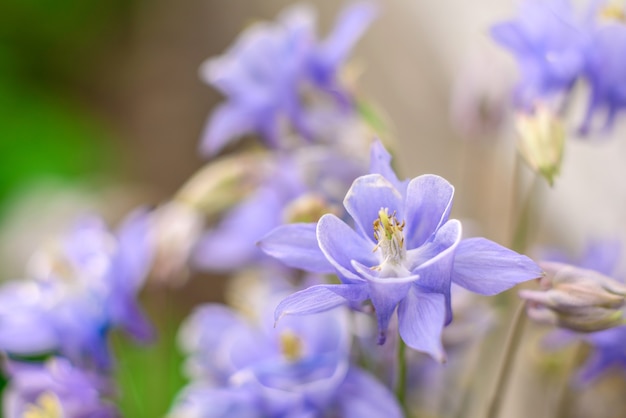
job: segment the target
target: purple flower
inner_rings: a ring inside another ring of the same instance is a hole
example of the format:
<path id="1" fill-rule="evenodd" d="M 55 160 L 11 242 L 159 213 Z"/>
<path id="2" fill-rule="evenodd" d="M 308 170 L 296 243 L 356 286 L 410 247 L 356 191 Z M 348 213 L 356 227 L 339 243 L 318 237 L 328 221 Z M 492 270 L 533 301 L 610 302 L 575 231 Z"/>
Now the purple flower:
<path id="1" fill-rule="evenodd" d="M 273 296 L 261 303 L 262 309 L 255 318 L 245 317 L 222 305 L 206 305 L 196 310 L 184 325 L 180 335 L 183 347 L 190 355 L 187 370 L 194 380 L 180 395 L 169 417 L 296 417 L 376 417 L 380 416 L 401 417 L 401 412 L 392 394 L 372 377 L 351 364 L 349 359 L 350 339 L 347 311 L 338 310 L 300 320 L 286 320 L 273 327 Z"/>
<path id="2" fill-rule="evenodd" d="M 152 329 L 139 308 L 136 297 L 149 268 L 151 251 L 148 242 L 148 220 L 146 214 L 136 213 L 125 222 L 116 236 L 111 235 L 101 220 L 96 218 L 83 219 L 59 245 L 51 250 L 36 253 L 31 264 L 33 279 L 8 283 L 0 288 L 0 349 L 9 353 L 19 355 L 30 355 L 56 351 L 78 362 L 94 362 L 97 367 L 107 367 L 111 364 L 106 339 L 110 328 L 121 328 L 140 340 L 149 340 L 152 335 Z"/>
<path id="3" fill-rule="evenodd" d="M 323 214 L 329 211 L 340 213 L 340 202 L 354 178 L 366 172 L 366 164 L 358 157 L 346 155 L 337 149 L 319 146 L 308 146 L 287 155 L 272 155 L 273 168 L 259 175 L 263 177 L 260 186 L 246 199 L 230 211 L 216 226 L 205 233 L 198 242 L 194 250 L 193 262 L 196 267 L 204 270 L 225 272 L 247 267 L 251 263 L 255 263 L 267 258 L 258 248 L 256 243 L 271 230 L 282 224 L 300 221 L 315 221 Z"/>
<path id="4" fill-rule="evenodd" d="M 354 303 L 370 300 L 376 312 L 379 331 L 379 343 L 383 344 L 389 321 L 397 308 L 400 335 L 409 346 L 443 361 L 445 356 L 441 341 L 442 328 L 452 320 L 450 304 L 450 289 L 452 281 L 476 293 L 492 295 L 505 290 L 520 282 L 539 277 L 542 270 L 529 259 L 484 238 L 472 238 L 461 241 L 461 225 L 459 221 L 448 219 L 453 199 L 453 187 L 443 178 L 433 175 L 424 175 L 401 183 L 387 164 L 390 156 L 379 143 L 372 147 L 372 169 L 384 174 L 371 174 L 357 178 L 344 199 L 344 206 L 354 221 L 355 230 L 333 214 L 324 215 L 316 224 L 293 224 L 279 227 L 260 242 L 262 249 L 290 266 L 317 272 L 337 272 L 342 284 L 318 285 L 298 292 L 284 300 L 276 309 L 276 319 L 288 314 L 311 314 L 350 302 Z"/>
<path id="5" fill-rule="evenodd" d="M 9 385 L 4 393 L 3 406 L 3 416 L 7 418 L 38 417 L 106 418 L 112 418 L 120 416 L 113 406 L 103 401 L 102 397 L 112 393 L 109 383 L 100 376 L 89 373 L 74 367 L 68 360 L 61 358 L 52 358 L 43 364 L 25 363 L 10 361 L 7 368 L 10 380 Z"/>
<path id="6" fill-rule="evenodd" d="M 600 112 L 604 113 L 606 118 L 605 129 L 611 128 L 619 111 L 626 107 L 626 26 L 621 22 L 598 24 L 591 35 L 591 40 L 587 55 L 585 74 L 591 88 L 590 98 L 586 116 L 580 131 L 584 134 L 590 130 L 593 117 Z"/>
<path id="7" fill-rule="evenodd" d="M 544 101 L 554 94 L 568 92 L 585 68 L 586 37 L 583 29 L 586 23 L 576 12 L 568 0 L 551 0 L 547 1 L 527 0 L 522 4 L 518 19 L 496 24 L 491 32 L 495 40 L 513 53 L 519 65 L 521 76 L 517 89 L 516 98 L 519 105 L 527 109 L 533 109 L 538 101 Z"/>
<path id="8" fill-rule="evenodd" d="M 317 41 L 315 31 L 315 18 L 313 11 L 303 6 L 292 7 L 281 14 L 275 24 L 259 23 L 247 29 L 223 56 L 206 61 L 202 69 L 202 77 L 226 96 L 227 102 L 219 107 L 210 118 L 201 145 L 203 152 L 210 156 L 217 154 L 225 145 L 244 134 L 259 133 L 267 145 L 273 148 L 283 147 L 285 138 L 280 130 L 281 122 L 286 120 L 293 129 L 309 141 L 315 139 L 316 117 L 330 113 L 325 110 L 329 105 L 333 110 L 331 114 L 352 109 L 351 98 L 339 82 L 339 70 L 352 48 L 375 16 L 375 8 L 370 3 L 359 3 L 351 6 L 342 13 L 332 33 L 322 42 Z M 302 95 L 320 96 L 324 104 L 316 107 L 311 104 L 305 104 Z"/>

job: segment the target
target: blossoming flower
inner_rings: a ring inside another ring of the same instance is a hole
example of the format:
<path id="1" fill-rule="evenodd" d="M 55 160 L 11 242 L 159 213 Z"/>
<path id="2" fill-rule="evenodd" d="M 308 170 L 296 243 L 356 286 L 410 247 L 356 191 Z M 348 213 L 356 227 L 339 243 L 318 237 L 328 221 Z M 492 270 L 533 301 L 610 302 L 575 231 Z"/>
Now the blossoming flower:
<path id="1" fill-rule="evenodd" d="M 370 300 L 376 312 L 379 330 L 379 343 L 383 344 L 390 319 L 397 309 L 400 336 L 412 348 L 426 352 L 442 362 L 445 357 L 440 338 L 443 327 L 453 319 L 450 304 L 450 289 L 452 281 L 476 293 L 492 295 L 508 289 L 518 283 L 541 276 L 541 269 L 529 259 L 484 238 L 461 239 L 461 223 L 449 218 L 453 197 L 453 187 L 443 178 L 433 175 L 422 175 L 407 182 L 400 182 L 387 163 L 391 157 L 378 142 L 372 148 L 372 170 L 384 174 L 369 174 L 356 179 L 344 200 L 344 207 L 355 222 L 355 230 L 335 215 L 326 214 L 315 224 L 293 224 L 279 227 L 259 243 L 264 251 L 291 266 L 311 271 L 337 273 L 342 284 L 318 285 L 298 292 L 284 300 L 276 309 L 277 320 L 288 314 L 309 314 L 323 311 L 342 304 Z"/>
<path id="2" fill-rule="evenodd" d="M 367 171 L 367 164 L 357 156 L 347 155 L 333 147 L 307 146 L 288 154 L 269 156 L 273 166 L 260 173 L 259 186 L 249 197 L 236 206 L 214 227 L 208 230 L 199 240 L 194 250 L 193 263 L 198 268 L 211 271 L 229 271 L 241 268 L 268 258 L 256 247 L 256 242 L 274 228 L 285 223 L 316 221 L 320 216 L 329 211 L 341 212 L 340 201 L 354 179 Z"/>
<path id="3" fill-rule="evenodd" d="M 110 361 L 106 339 L 110 328 L 121 328 L 140 340 L 149 340 L 152 335 L 152 328 L 142 314 L 136 300 L 136 296 L 148 271 L 151 256 L 148 233 L 148 220 L 146 214 L 136 213 L 125 222 L 116 236 L 110 234 L 99 218 L 84 218 L 57 248 L 37 253 L 33 258 L 31 280 L 15 281 L 6 284 L 0 288 L 0 349 L 11 354 L 30 355 L 56 351 L 78 362 L 92 362 L 99 367 L 109 367 Z"/>
<path id="4" fill-rule="evenodd" d="M 204 152 L 210 156 L 215 155 L 227 144 L 241 135 L 255 132 L 260 134 L 268 146 L 274 148 L 282 146 L 285 138 L 279 127 L 285 120 L 301 135 L 310 141 L 314 139 L 316 119 L 324 112 L 327 117 L 351 109 L 351 98 L 339 81 L 339 70 L 353 46 L 375 16 L 374 5 L 367 3 L 357 3 L 344 10 L 331 34 L 322 42 L 317 41 L 315 31 L 315 17 L 312 11 L 303 6 L 291 8 L 282 13 L 275 24 L 259 23 L 246 30 L 225 55 L 206 62 L 201 71 L 203 78 L 227 97 L 227 102 L 219 107 L 210 118 L 201 145 Z M 302 96 L 323 96 L 322 102 L 331 102 L 331 112 L 323 111 L 327 105 L 313 106 L 310 99 L 306 105 Z"/>
<path id="5" fill-rule="evenodd" d="M 350 343 L 349 324 L 346 311 L 337 310 L 303 320 L 287 320 L 273 327 L 273 308 L 276 294 L 258 305 L 263 309 L 252 317 L 245 317 L 224 305 L 210 304 L 198 308 L 186 322 L 181 331 L 181 340 L 184 350 L 189 353 L 188 371 L 194 380 L 180 395 L 169 417 L 260 417 L 376 417 L 380 416 L 401 417 L 401 412 L 392 394 L 372 377 L 350 363 L 349 355 Z"/>
<path id="6" fill-rule="evenodd" d="M 73 366 L 68 360 L 61 358 L 52 358 L 42 364 L 9 361 L 7 369 L 10 381 L 3 400 L 3 416 L 7 418 L 42 418 L 55 417 L 90 418 L 114 418 L 119 416 L 115 408 L 110 404 L 103 400 L 104 396 L 110 395 L 112 391 L 109 383 L 100 376 L 84 371 Z"/>
<path id="7" fill-rule="evenodd" d="M 582 17 L 578 15 L 568 0 L 556 0 L 544 1 L 528 0 L 523 3 L 517 19 L 497 24 L 492 29 L 492 35 L 496 41 L 511 51 L 520 65 L 521 80 L 517 89 L 517 100 L 519 105 L 527 109 L 533 109 L 537 101 L 544 101 L 555 94 L 567 92 L 585 68 L 586 39 L 583 28 L 586 23 Z"/>

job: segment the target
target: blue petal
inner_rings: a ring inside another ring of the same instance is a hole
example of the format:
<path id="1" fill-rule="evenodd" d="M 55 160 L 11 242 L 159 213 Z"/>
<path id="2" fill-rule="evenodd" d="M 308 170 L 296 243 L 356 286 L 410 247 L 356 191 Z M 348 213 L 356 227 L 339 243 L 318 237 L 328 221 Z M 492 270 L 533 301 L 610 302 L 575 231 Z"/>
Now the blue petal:
<path id="1" fill-rule="evenodd" d="M 202 136 L 202 141 L 200 145 L 200 150 L 202 154 L 208 157 L 212 157 L 219 153 L 226 145 L 238 137 L 243 135 L 251 131 L 255 125 L 255 122 L 252 115 L 241 107 L 234 103 L 228 103 L 217 108 L 212 115 L 208 123 Z"/>
<path id="2" fill-rule="evenodd" d="M 365 237 L 373 236 L 373 222 L 379 218 L 379 211 L 383 208 L 388 208 L 390 216 L 395 211 L 399 220 L 403 219 L 403 198 L 399 191 L 394 187 L 392 183 L 379 174 L 369 174 L 356 179 L 347 193 L 344 202 L 344 206 L 349 214 L 354 220 L 361 233 Z"/>
<path id="3" fill-rule="evenodd" d="M 332 273 L 335 271 L 333 267 L 319 247 L 316 234 L 316 224 L 312 223 L 291 224 L 280 226 L 272 231 L 261 240 L 258 245 L 265 253 L 279 260 L 290 267 L 318 273 Z"/>
<path id="4" fill-rule="evenodd" d="M 452 314 L 450 292 L 455 253 L 461 239 L 461 223 L 457 220 L 450 220 L 438 229 L 431 241 L 425 244 L 421 247 L 408 253 L 407 256 L 412 265 L 411 271 L 420 276 L 420 280 L 416 284 L 419 288 L 425 292 L 443 294 L 446 301 L 446 325 L 452 321 Z"/>
<path id="5" fill-rule="evenodd" d="M 516 52 L 523 52 L 527 50 L 529 46 L 525 36 L 519 29 L 519 25 L 515 22 L 505 22 L 492 26 L 490 33 L 496 42 Z"/>
<path id="6" fill-rule="evenodd" d="M 362 237 L 336 216 L 331 214 L 326 214 L 321 217 L 317 225 L 317 235 L 319 247 L 329 261 L 337 270 L 341 276 L 349 281 L 362 281 L 358 274 L 355 273 L 352 267 L 352 260 L 355 260 L 367 266 L 373 266 L 377 264 L 377 260 L 372 250 L 375 246 L 374 243 Z"/>
<path id="7" fill-rule="evenodd" d="M 441 341 L 441 335 L 444 325 L 446 313 L 445 299 L 443 295 L 434 293 L 422 293 L 413 288 L 404 300 L 400 303 L 398 312 L 399 328 L 400 335 L 407 345 L 416 350 L 424 352 L 428 354 L 436 360 L 440 362 L 444 362 L 446 357 Z"/>
<path id="8" fill-rule="evenodd" d="M 131 213 L 124 221 L 117 234 L 118 242 L 118 247 L 115 255 L 111 261 L 114 278 L 122 286 L 130 290 L 137 290 L 142 286 L 148 272 L 152 258 L 153 252 L 150 242 L 150 230 L 151 214 L 144 210 L 139 209 Z"/>
<path id="9" fill-rule="evenodd" d="M 379 139 L 372 143 L 370 153 L 370 166 L 369 170 L 371 174 L 379 174 L 386 178 L 403 196 L 406 195 L 406 192 L 409 180 L 400 181 L 391 166 L 391 156 Z"/>
<path id="10" fill-rule="evenodd" d="M 317 285 L 295 293 L 289 296 L 279 303 L 275 311 L 275 320 L 278 321 L 283 315 L 306 315 L 326 311 L 351 302 L 359 302 L 367 299 L 368 295 L 368 291 L 367 284 L 334 285 Z"/>
<path id="11" fill-rule="evenodd" d="M 453 186 L 446 180 L 441 177 L 434 175 L 423 175 L 411 180 L 408 186 L 406 200 L 406 209 L 405 218 L 406 222 L 405 235 L 407 242 L 407 249 L 412 249 L 421 246 L 442 225 L 447 221 L 452 204 L 454 192 Z"/>
<path id="12" fill-rule="evenodd" d="M 452 275 L 453 282 L 473 292 L 485 295 L 494 295 L 509 289 L 519 283 L 541 277 L 542 271 L 540 267 L 528 257 L 519 254 L 485 238 L 471 238 L 461 241 L 457 248 Z"/>
<path id="13" fill-rule="evenodd" d="M 341 412 L 340 416 L 344 418 L 377 418 L 381 417 L 390 418 L 401 418 L 403 415 L 400 407 L 392 393 L 382 384 L 376 379 L 367 373 L 356 368 L 352 367 L 349 371 L 344 382 L 337 391 L 339 398 L 338 402 Z"/>

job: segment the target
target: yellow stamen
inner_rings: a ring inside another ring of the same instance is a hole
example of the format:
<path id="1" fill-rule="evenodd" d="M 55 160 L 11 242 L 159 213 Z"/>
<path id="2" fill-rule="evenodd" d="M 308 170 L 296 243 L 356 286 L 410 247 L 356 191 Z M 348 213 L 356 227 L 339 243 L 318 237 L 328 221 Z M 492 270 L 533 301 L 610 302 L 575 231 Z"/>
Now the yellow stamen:
<path id="1" fill-rule="evenodd" d="M 65 418 L 59 399 L 53 393 L 45 392 L 39 396 L 34 404 L 29 404 L 23 414 L 22 418 Z"/>
<path id="2" fill-rule="evenodd" d="M 303 350 L 302 342 L 300 338 L 294 333 L 288 330 L 281 332 L 280 339 L 280 343 L 281 351 L 284 357 L 289 361 L 293 362 L 297 361 L 302 358 Z"/>

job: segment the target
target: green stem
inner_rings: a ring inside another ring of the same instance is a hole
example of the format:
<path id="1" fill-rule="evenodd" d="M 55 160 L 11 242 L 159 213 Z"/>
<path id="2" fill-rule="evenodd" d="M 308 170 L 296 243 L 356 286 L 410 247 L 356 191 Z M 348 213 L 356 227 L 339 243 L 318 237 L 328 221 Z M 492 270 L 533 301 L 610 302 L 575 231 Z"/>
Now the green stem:
<path id="1" fill-rule="evenodd" d="M 558 401 L 557 410 L 554 416 L 558 418 L 565 418 L 570 417 L 571 407 L 575 400 L 575 394 L 570 385 L 570 379 L 573 371 L 583 359 L 585 352 L 585 348 L 583 343 L 579 341 L 575 347 L 573 356 L 570 364 L 565 374 L 560 395 Z"/>
<path id="2" fill-rule="evenodd" d="M 523 301 L 518 307 L 513 318 L 511 328 L 507 337 L 504 349 L 504 356 L 501 362 L 497 375 L 496 382 L 489 400 L 486 418 L 497 418 L 501 407 L 502 401 L 507 390 L 511 370 L 513 369 L 515 358 L 519 346 L 525 323 L 525 304 Z"/>
<path id="3" fill-rule="evenodd" d="M 406 352 L 406 344 L 398 334 L 397 366 L 396 377 L 397 375 L 396 388 L 396 396 L 400 405 L 406 414 L 407 409 L 406 402 L 406 379 L 407 375 Z"/>

